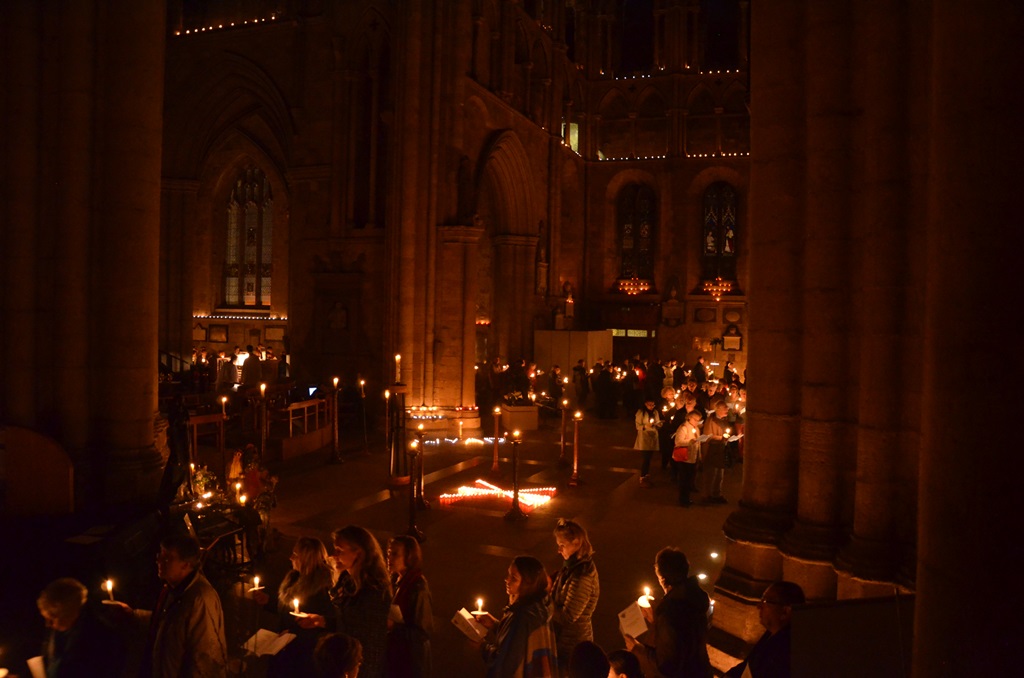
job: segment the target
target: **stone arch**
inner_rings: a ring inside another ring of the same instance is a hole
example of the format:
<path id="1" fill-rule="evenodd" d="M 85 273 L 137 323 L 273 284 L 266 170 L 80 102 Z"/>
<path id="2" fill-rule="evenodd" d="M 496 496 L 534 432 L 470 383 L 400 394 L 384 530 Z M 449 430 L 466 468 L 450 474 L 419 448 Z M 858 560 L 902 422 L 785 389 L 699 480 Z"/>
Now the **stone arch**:
<path id="1" fill-rule="evenodd" d="M 514 132 L 505 130 L 496 133 L 481 156 L 478 184 L 478 219 L 483 227 L 479 243 L 479 283 L 478 316 L 482 306 L 488 303 L 489 324 L 478 326 L 478 345 L 485 343 L 489 357 L 527 355 L 532 349 L 532 320 L 538 220 L 533 211 L 533 181 L 525 148 Z"/>
<path id="2" fill-rule="evenodd" d="M 485 181 L 490 180 L 490 185 L 495 191 L 495 198 L 501 211 L 500 220 L 492 231 L 497 235 L 535 235 L 535 218 L 530 209 L 535 203 L 533 199 L 533 181 L 526 150 L 518 136 L 509 129 L 496 133 L 481 156 L 480 175 L 478 182 L 478 195 L 485 191 Z"/>
<path id="3" fill-rule="evenodd" d="M 615 174 L 606 185 L 604 195 L 604 206 L 597 216 L 604 219 L 603 223 L 595 225 L 591 232 L 596 235 L 594 244 L 595 250 L 604 254 L 600 281 L 596 281 L 600 289 L 607 290 L 612 288 L 619 275 L 619 235 L 617 220 L 617 202 L 620 194 L 625 187 L 632 184 L 646 185 L 652 188 L 658 201 L 659 220 L 663 219 L 664 210 L 662 209 L 663 193 L 655 175 L 648 171 L 637 169 L 626 169 Z M 659 232 L 664 230 L 659 222 L 657 226 Z"/>
<path id="4" fill-rule="evenodd" d="M 290 152 L 290 140 L 299 133 L 284 94 L 265 70 L 250 60 L 235 54 L 227 54 L 208 69 L 190 73 L 184 77 L 198 85 L 188 91 L 193 93 L 178 111 L 169 111 L 165 118 L 165 137 L 192 142 L 165 145 L 163 163 L 165 176 L 197 177 L 214 144 L 230 129 L 246 130 L 245 134 L 251 136 L 260 134 L 260 143 L 274 156 L 277 163 L 284 163 Z"/>
<path id="5" fill-rule="evenodd" d="M 624 158 L 632 155 L 630 106 L 625 96 L 618 90 L 611 90 L 602 100 L 598 108 L 600 118 L 597 148 L 599 157 L 610 158 Z"/>
<path id="6" fill-rule="evenodd" d="M 635 152 L 638 157 L 650 157 L 668 155 L 669 121 L 667 115 L 667 105 L 664 98 L 659 90 L 653 87 L 648 87 L 640 93 L 637 99 L 636 108 L 637 115 L 635 127 Z"/>

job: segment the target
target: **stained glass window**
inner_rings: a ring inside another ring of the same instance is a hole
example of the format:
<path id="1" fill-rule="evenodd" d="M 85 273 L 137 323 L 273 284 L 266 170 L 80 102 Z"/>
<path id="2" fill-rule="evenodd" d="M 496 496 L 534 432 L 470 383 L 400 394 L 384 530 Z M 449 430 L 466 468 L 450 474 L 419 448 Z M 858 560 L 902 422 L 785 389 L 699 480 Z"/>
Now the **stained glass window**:
<path id="1" fill-rule="evenodd" d="M 738 227 L 737 222 L 738 198 L 735 188 L 726 182 L 718 182 L 708 187 L 703 196 L 703 224 L 701 248 L 702 254 L 702 272 L 704 281 L 719 278 L 726 280 L 735 280 L 736 272 L 737 240 Z"/>
<path id="2" fill-rule="evenodd" d="M 631 184 L 622 189 L 619 195 L 617 210 L 620 238 L 620 278 L 625 280 L 636 279 L 647 281 L 653 280 L 654 266 L 654 250 L 656 230 L 656 198 L 653 190 L 648 186 L 640 184 Z"/>
<path id="3" fill-rule="evenodd" d="M 270 303 L 272 268 L 272 194 L 269 182 L 262 171 L 254 167 L 248 167 L 240 172 L 229 198 L 227 209 L 226 241 L 224 267 L 224 307 L 269 308 Z"/>

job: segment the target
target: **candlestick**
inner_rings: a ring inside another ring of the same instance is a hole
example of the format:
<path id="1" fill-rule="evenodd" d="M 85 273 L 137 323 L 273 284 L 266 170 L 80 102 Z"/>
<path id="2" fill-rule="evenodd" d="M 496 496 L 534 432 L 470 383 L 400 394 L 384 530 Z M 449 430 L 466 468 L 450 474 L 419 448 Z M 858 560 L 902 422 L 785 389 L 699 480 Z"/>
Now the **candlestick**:
<path id="1" fill-rule="evenodd" d="M 234 486 L 236 493 L 236 501 L 240 499 L 241 493 L 240 495 L 241 484 L 240 482 L 236 482 Z"/>
<path id="2" fill-rule="evenodd" d="M 395 383 L 401 383 L 401 355 L 397 353 L 394 357 L 395 363 Z"/>
<path id="3" fill-rule="evenodd" d="M 221 397 L 222 411 L 222 416 L 226 417 L 226 405 L 227 399 L 226 395 Z"/>
<path id="4" fill-rule="evenodd" d="M 460 441 L 463 439 L 463 432 L 464 422 L 463 420 L 459 420 L 458 424 L 459 428 L 458 433 L 458 437 Z"/>
<path id="5" fill-rule="evenodd" d="M 249 592 L 254 592 L 264 589 L 260 584 L 260 577 L 256 574 L 253 578 L 253 586 L 249 590 Z"/>

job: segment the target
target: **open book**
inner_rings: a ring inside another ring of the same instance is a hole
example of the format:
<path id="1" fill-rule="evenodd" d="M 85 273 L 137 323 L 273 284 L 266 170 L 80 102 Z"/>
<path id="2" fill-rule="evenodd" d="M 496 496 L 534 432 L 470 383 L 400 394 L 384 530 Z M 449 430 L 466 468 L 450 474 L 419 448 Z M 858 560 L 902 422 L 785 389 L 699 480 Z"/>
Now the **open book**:
<path id="1" fill-rule="evenodd" d="M 648 631 L 648 624 L 638 603 L 634 601 L 626 608 L 618 613 L 619 627 L 622 634 L 631 636 L 635 639 L 640 639 L 641 636 Z"/>
<path id="2" fill-rule="evenodd" d="M 279 652 L 290 642 L 297 637 L 292 633 L 286 631 L 279 634 L 265 629 L 258 629 L 255 634 L 246 641 L 243 647 L 247 652 L 258 656 L 271 655 L 275 655 Z"/>
<path id="3" fill-rule="evenodd" d="M 479 642 L 483 640 L 487 634 L 487 629 L 477 621 L 473 617 L 465 608 L 461 608 L 452 619 L 452 623 L 465 635 L 471 640 L 475 642 Z"/>

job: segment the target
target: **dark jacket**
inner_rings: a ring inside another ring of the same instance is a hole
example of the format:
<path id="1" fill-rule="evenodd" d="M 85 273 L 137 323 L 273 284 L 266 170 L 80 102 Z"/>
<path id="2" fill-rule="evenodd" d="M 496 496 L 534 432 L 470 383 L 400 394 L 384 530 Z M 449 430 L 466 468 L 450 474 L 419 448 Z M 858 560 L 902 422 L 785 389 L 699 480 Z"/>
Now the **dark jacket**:
<path id="1" fill-rule="evenodd" d="M 82 609 L 73 626 L 66 631 L 52 631 L 44 645 L 42 655 L 44 659 L 47 678 L 90 678 L 97 675 L 110 676 L 120 675 L 124 658 L 124 644 L 118 631 L 106 621 L 98 607 L 87 603 Z"/>
<path id="2" fill-rule="evenodd" d="M 362 646 L 363 660 L 359 673 L 361 678 L 383 678 L 385 662 L 387 627 L 387 618 L 391 603 L 390 593 L 384 588 L 363 586 L 356 591 L 354 581 L 348 573 L 343 572 L 331 593 L 336 613 L 336 631 L 345 633 L 359 640 Z"/>
<path id="3" fill-rule="evenodd" d="M 660 675 L 666 678 L 711 678 L 712 672 L 706 646 L 707 640 L 709 597 L 700 587 L 695 577 L 690 577 L 685 584 L 674 587 L 669 591 L 654 611 L 654 623 L 647 637 L 652 638 L 645 644 L 637 645 L 633 651 L 641 661 L 645 675 Z"/>
<path id="4" fill-rule="evenodd" d="M 397 606 L 401 612 L 402 622 L 394 623 L 387 636 L 387 659 L 386 674 L 394 678 L 422 678 L 430 675 L 432 662 L 430 636 L 433 631 L 433 620 L 430 590 L 427 581 L 419 570 L 409 570 L 397 583 L 392 605 Z"/>
<path id="5" fill-rule="evenodd" d="M 557 642 L 559 658 L 563 664 L 567 662 L 573 648 L 581 641 L 593 641 L 592 617 L 598 601 L 600 590 L 597 568 L 591 557 L 578 558 L 574 555 L 564 562 L 562 567 L 554 578 L 551 589 L 551 599 L 553 607 L 552 621 Z"/>
<path id="6" fill-rule="evenodd" d="M 556 662 L 556 644 L 550 621 L 552 617 L 545 596 L 535 596 L 519 600 L 506 608 L 496 630 L 493 643 L 485 643 L 482 650 L 487 667 L 487 678 L 553 678 L 557 675 Z"/>
<path id="7" fill-rule="evenodd" d="M 752 675 L 758 678 L 789 678 L 791 674 L 791 628 L 787 626 L 774 635 L 766 631 L 753 647 L 746 660 L 729 670 L 725 675 L 730 678 L 740 678 L 748 665 Z"/>

